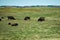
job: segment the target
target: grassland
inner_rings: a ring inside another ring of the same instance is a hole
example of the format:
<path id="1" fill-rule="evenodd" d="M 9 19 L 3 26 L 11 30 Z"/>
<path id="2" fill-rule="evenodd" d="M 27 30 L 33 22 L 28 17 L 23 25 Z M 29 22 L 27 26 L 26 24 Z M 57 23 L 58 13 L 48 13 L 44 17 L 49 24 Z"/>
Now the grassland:
<path id="1" fill-rule="evenodd" d="M 52 7 L 54 8 L 50 7 L 37 7 L 33 8 L 0 8 L 0 18 L 2 16 L 5 18 L 1 21 L 0 22 L 0 40 L 60 40 L 60 8 L 56 8 Z M 42 22 L 38 22 L 37 19 L 40 17 L 42 17 L 40 16 L 45 17 L 46 20 Z M 8 21 L 7 16 L 11 16 L 10 15 L 15 17 L 17 19 L 15 20 L 9 20 Z M 13 23 L 17 22 L 19 25 L 15 27 L 16 26 L 12 26 L 8 25 L 9 22 Z M 31 20 L 27 21 L 25 21 L 23 20 L 25 16 L 30 16 L 31 18 Z"/>

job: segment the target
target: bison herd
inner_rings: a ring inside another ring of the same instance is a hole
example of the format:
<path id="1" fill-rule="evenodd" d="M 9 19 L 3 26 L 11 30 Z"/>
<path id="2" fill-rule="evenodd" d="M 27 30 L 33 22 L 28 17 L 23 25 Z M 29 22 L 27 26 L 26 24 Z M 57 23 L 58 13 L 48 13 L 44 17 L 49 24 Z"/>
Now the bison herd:
<path id="1" fill-rule="evenodd" d="M 39 22 L 45 21 L 45 17 L 40 17 L 40 19 L 39 17 L 37 21 L 41 21 Z M 10 20 L 17 20 L 12 16 L 7 16 L 7 19 Z M 10 23 L 9 21 L 8 25 L 14 26 L 18 26 L 18 23 Z M 27 15 L 24 19 L 25 21 L 30 20 L 30 17 L 28 16 Z M 4 17 L 0 17 L 0 21 L 3 21 L 1 20 L 5 18 Z"/>

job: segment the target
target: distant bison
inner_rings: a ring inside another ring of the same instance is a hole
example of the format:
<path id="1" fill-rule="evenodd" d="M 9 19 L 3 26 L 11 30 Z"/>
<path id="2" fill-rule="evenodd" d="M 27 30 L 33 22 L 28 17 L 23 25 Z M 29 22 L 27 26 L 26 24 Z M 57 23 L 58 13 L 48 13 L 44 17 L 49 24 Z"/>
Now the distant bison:
<path id="1" fill-rule="evenodd" d="M 8 20 L 14 20 L 16 19 L 12 16 L 7 16 L 8 18 Z"/>
<path id="2" fill-rule="evenodd" d="M 4 19 L 4 17 L 0 17 L 3 19 Z"/>
<path id="3" fill-rule="evenodd" d="M 9 25 L 11 25 L 10 21 L 8 24 Z"/>
<path id="4" fill-rule="evenodd" d="M 45 17 L 41 17 L 37 20 L 40 21 L 45 21 Z"/>
<path id="5" fill-rule="evenodd" d="M 0 19 L 1 22 L 3 20 L 1 19 Z"/>
<path id="6" fill-rule="evenodd" d="M 29 18 L 28 16 L 23 19 L 25 20 L 30 20 L 30 16 Z"/>
<path id="7" fill-rule="evenodd" d="M 18 23 L 14 23 L 12 24 L 10 25 L 12 26 L 18 26 Z"/>

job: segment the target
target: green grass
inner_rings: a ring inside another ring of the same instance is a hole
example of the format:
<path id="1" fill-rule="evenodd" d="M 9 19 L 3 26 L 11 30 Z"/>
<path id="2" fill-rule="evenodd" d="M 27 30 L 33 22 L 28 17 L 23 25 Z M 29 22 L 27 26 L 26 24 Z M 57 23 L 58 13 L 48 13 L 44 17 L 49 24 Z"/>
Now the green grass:
<path id="1" fill-rule="evenodd" d="M 1 21 L 0 22 L 0 40 L 60 40 L 60 8 L 56 8 L 44 7 L 38 7 L 40 8 L 37 7 L 35 8 L 0 8 L 0 16 L 3 16 L 5 18 Z M 15 20 L 7 20 L 7 16 L 8 16 L 11 15 L 15 17 L 17 19 Z M 41 16 L 45 17 L 46 20 L 42 22 L 39 22 L 37 21 L 40 16 L 41 18 Z M 23 20 L 25 16 L 30 16 L 31 18 L 31 20 L 27 21 L 25 21 Z M 8 25 L 9 22 L 13 23 L 17 22 L 19 25 L 15 27 L 15 26 Z"/>

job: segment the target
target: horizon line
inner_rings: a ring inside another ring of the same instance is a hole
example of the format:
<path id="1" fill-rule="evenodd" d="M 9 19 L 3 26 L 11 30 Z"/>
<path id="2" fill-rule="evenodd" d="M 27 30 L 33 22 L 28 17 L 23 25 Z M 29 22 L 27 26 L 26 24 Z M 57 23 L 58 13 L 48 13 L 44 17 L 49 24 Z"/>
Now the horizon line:
<path id="1" fill-rule="evenodd" d="M 1 6 L 49 6 L 50 4 L 47 5 L 0 5 Z M 51 4 L 53 6 L 60 6 L 60 5 L 53 5 Z"/>

